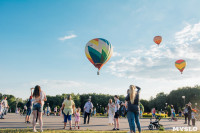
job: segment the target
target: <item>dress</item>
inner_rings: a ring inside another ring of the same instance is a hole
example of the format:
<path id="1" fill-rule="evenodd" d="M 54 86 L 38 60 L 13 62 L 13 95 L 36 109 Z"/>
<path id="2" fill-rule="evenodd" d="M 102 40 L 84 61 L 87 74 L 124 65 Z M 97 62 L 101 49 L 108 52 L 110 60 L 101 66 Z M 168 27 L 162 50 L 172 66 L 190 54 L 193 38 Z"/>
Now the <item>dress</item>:
<path id="1" fill-rule="evenodd" d="M 76 111 L 75 116 L 75 122 L 80 122 L 80 113 L 77 113 Z"/>
<path id="2" fill-rule="evenodd" d="M 109 115 L 108 119 L 110 120 L 108 120 L 109 122 L 107 123 L 112 124 L 114 123 L 114 118 L 115 108 L 113 102 L 111 105 L 110 103 L 108 104 L 109 110 Z"/>

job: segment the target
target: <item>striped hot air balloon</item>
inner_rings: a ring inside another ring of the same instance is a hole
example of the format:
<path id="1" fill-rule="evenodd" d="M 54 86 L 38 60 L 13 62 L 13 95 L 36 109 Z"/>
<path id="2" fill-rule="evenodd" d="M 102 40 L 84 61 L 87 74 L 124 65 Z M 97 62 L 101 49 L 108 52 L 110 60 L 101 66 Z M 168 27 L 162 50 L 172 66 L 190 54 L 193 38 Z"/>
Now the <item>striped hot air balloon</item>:
<path id="1" fill-rule="evenodd" d="M 181 59 L 179 61 L 178 59 L 175 63 L 176 68 L 181 72 L 181 75 L 186 66 L 186 61 Z"/>
<path id="2" fill-rule="evenodd" d="M 155 36 L 153 40 L 154 40 L 155 43 L 159 46 L 159 45 L 162 41 L 162 37 L 160 36 Z"/>
<path id="3" fill-rule="evenodd" d="M 109 43 L 106 39 L 100 38 L 96 38 L 91 40 L 86 44 L 85 51 L 86 56 L 91 63 L 97 68 L 98 68 L 98 70 L 97 74 L 99 75 L 99 72 L 103 65 L 111 58 L 113 50 L 111 43 Z"/>

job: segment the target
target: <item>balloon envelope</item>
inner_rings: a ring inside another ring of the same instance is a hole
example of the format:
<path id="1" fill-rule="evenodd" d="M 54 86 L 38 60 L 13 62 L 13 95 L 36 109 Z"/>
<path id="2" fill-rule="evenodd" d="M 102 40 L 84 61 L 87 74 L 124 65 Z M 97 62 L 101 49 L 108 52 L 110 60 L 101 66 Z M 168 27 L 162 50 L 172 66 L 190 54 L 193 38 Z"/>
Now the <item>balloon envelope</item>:
<path id="1" fill-rule="evenodd" d="M 161 43 L 162 39 L 162 37 L 160 36 L 155 36 L 154 38 L 154 42 L 159 45 Z"/>
<path id="2" fill-rule="evenodd" d="M 97 68 L 98 68 L 99 71 L 105 63 L 111 58 L 113 50 L 111 43 L 109 43 L 106 39 L 100 38 L 96 38 L 91 40 L 86 44 L 85 51 L 86 56 L 91 63 Z"/>
<path id="3" fill-rule="evenodd" d="M 177 60 L 175 63 L 176 68 L 181 72 L 181 75 L 186 66 L 186 61 L 181 59 L 182 60 Z"/>

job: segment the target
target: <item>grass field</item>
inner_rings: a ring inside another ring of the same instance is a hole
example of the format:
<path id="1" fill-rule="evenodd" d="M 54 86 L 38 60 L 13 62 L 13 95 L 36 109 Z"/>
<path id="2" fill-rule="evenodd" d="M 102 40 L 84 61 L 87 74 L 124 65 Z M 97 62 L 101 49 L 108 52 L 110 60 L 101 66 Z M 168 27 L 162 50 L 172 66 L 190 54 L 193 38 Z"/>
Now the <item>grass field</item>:
<path id="1" fill-rule="evenodd" d="M 90 131 L 92 130 L 84 131 L 76 131 L 60 130 L 44 130 L 44 133 L 127 133 L 127 131 Z M 32 130 L 25 130 L 27 129 L 21 130 L 14 130 L 4 129 L 0 129 L 0 133 L 32 133 Z M 154 130 L 156 131 L 142 131 L 142 133 L 189 133 L 185 131 L 186 132 L 182 131 L 158 131 Z M 188 132 L 191 133 L 200 133 L 200 131 L 196 131 L 194 132 Z"/>

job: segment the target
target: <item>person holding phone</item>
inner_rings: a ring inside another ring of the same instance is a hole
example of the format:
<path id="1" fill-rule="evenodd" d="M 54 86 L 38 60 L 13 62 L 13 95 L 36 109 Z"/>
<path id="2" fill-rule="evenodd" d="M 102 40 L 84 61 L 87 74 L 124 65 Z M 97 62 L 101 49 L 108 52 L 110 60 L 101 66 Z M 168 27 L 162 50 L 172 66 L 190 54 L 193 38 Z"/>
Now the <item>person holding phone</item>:
<path id="1" fill-rule="evenodd" d="M 130 85 L 129 92 L 129 93 L 126 97 L 125 99 L 127 103 L 128 101 L 128 111 L 127 116 L 129 124 L 130 129 L 130 133 L 134 133 L 136 132 L 135 129 L 135 123 L 136 123 L 139 133 L 141 133 L 141 128 L 139 120 L 139 99 L 140 89 L 141 91 L 140 87 L 134 86 L 135 85 Z"/>

